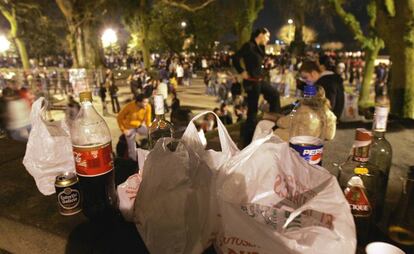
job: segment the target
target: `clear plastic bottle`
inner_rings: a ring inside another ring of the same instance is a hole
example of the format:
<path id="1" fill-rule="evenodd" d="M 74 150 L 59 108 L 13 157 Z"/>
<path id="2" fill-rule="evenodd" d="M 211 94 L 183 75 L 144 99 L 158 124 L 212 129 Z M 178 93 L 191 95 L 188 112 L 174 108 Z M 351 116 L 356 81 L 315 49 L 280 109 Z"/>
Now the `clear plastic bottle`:
<path id="1" fill-rule="evenodd" d="M 311 164 L 315 164 L 322 165 L 323 141 L 325 137 L 326 117 L 324 113 L 323 104 L 319 98 L 315 97 L 317 91 L 317 87 L 310 85 L 306 85 L 304 88 L 304 96 L 297 105 L 291 112 L 291 119 L 289 137 L 290 146 L 296 150 L 301 156 Z"/>
<path id="2" fill-rule="evenodd" d="M 71 127 L 71 136 L 76 169 L 80 185 L 82 197 L 82 208 L 85 215 L 91 220 L 104 219 L 114 214 L 117 208 L 118 199 L 115 191 L 114 174 L 114 169 L 110 131 L 105 121 L 98 113 L 93 106 L 91 92 L 81 92 L 80 95 L 81 108 Z"/>
<path id="3" fill-rule="evenodd" d="M 149 148 L 152 149 L 155 145 L 159 138 L 168 137 L 172 138 L 174 133 L 174 131 L 172 123 L 171 123 L 165 119 L 164 103 L 164 99 L 163 95 L 155 95 L 154 98 L 154 104 L 155 118 L 150 127 L 148 132 Z"/>
<path id="4" fill-rule="evenodd" d="M 390 107 L 389 97 L 385 93 L 377 99 L 376 104 L 373 125 L 373 141 L 371 146 L 370 163 L 376 165 L 379 170 L 380 175 L 379 182 L 378 197 L 376 205 L 376 212 L 375 220 L 377 223 L 381 220 L 384 207 L 386 193 L 388 180 L 392 161 L 392 148 L 390 143 L 385 137 L 388 115 Z"/>

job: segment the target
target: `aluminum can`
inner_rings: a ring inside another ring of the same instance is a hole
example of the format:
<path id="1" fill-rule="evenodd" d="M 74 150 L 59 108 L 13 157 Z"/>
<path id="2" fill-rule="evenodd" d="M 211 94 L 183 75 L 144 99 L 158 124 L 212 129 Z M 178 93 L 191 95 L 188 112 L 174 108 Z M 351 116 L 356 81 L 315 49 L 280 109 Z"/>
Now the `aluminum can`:
<path id="1" fill-rule="evenodd" d="M 81 204 L 81 195 L 79 187 L 79 183 L 77 175 L 73 172 L 66 172 L 61 174 L 56 177 L 55 184 L 56 192 L 57 196 L 58 208 L 61 215 L 67 216 L 76 214 L 82 211 Z"/>

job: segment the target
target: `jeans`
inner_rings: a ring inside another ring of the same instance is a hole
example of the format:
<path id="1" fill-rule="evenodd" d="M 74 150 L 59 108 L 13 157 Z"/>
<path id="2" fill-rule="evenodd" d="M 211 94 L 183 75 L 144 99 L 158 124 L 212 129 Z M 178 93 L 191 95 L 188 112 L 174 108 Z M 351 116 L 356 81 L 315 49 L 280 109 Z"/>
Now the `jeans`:
<path id="1" fill-rule="evenodd" d="M 257 122 L 258 102 L 260 94 L 263 94 L 264 98 L 269 104 L 269 112 L 280 112 L 280 96 L 278 91 L 268 83 L 261 81 L 257 81 L 243 80 L 244 89 L 247 94 L 247 118 L 245 123 L 243 136 L 242 138 L 243 142 L 243 146 L 247 146 L 252 140 L 254 132 Z"/>
<path id="2" fill-rule="evenodd" d="M 148 132 L 148 130 L 146 126 L 142 125 L 140 127 L 132 129 L 128 129 L 128 133 L 125 136 L 127 142 L 128 150 L 128 156 L 132 159 L 136 161 L 137 161 L 137 155 L 136 138 L 136 134 L 138 134 L 142 136 L 147 136 Z"/>

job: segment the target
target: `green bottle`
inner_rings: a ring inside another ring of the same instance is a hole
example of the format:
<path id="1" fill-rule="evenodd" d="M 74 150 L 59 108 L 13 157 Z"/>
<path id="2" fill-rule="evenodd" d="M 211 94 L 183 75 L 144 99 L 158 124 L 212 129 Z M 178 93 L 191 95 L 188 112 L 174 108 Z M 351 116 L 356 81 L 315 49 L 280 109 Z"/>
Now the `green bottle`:
<path id="1" fill-rule="evenodd" d="M 373 141 L 371 145 L 371 152 L 369 162 L 377 166 L 378 172 L 378 183 L 376 209 L 375 207 L 376 212 L 373 220 L 377 223 L 381 221 L 382 216 L 384 207 L 387 188 L 388 179 L 392 160 L 392 148 L 390 143 L 385 137 L 388 116 L 390 105 L 388 97 L 386 93 L 385 93 L 376 100 L 376 104 L 373 125 Z"/>

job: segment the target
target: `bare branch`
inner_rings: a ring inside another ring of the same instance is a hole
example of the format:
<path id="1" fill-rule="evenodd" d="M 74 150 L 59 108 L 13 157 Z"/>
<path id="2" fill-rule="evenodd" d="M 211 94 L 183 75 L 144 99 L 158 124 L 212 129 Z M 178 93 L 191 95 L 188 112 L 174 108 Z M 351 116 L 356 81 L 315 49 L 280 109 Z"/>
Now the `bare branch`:
<path id="1" fill-rule="evenodd" d="M 185 1 L 177 2 L 178 1 L 168 0 L 162 0 L 163 3 L 174 7 L 180 8 L 187 11 L 191 12 L 195 12 L 202 9 L 206 7 L 210 4 L 216 0 L 205 0 L 201 5 L 195 6 L 191 6 L 185 3 Z"/>

